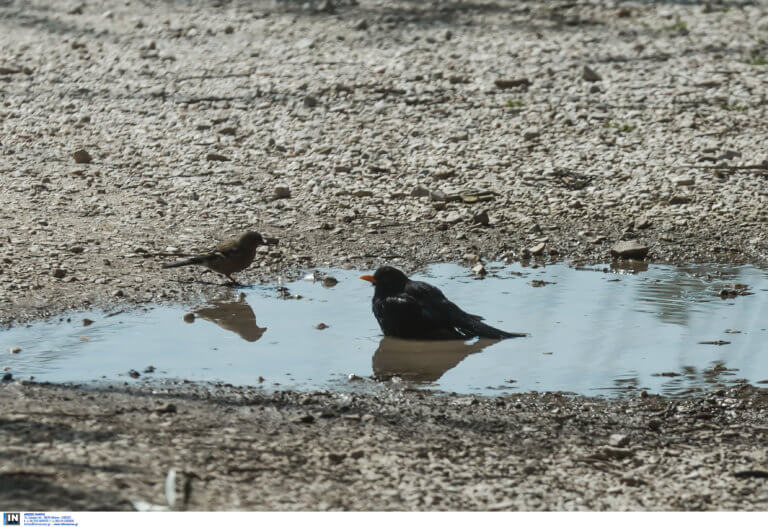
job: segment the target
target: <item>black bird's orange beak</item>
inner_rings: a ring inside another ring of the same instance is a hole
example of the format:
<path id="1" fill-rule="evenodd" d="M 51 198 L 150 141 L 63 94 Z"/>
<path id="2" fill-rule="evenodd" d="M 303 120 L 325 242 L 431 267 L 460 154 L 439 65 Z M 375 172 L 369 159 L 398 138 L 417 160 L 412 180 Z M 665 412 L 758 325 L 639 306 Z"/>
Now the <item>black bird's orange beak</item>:
<path id="1" fill-rule="evenodd" d="M 375 280 L 373 276 L 371 275 L 364 275 L 360 277 L 360 279 L 368 281 L 375 285 Z"/>

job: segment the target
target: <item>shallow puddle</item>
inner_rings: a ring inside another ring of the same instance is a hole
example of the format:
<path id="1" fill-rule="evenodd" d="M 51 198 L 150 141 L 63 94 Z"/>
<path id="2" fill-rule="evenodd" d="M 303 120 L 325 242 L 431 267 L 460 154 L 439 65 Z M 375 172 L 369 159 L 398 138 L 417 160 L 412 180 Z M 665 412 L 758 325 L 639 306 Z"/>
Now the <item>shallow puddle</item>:
<path id="1" fill-rule="evenodd" d="M 489 265 L 487 278 L 477 281 L 465 267 L 441 263 L 419 277 L 441 288 L 447 296 L 468 312 L 483 315 L 488 323 L 506 330 L 531 333 L 531 337 L 503 341 L 411 342 L 382 338 L 370 308 L 373 287 L 359 279 L 360 271 L 329 270 L 339 282 L 301 280 L 280 286 L 257 286 L 227 290 L 204 306 L 159 307 L 116 314 L 82 313 L 71 315 L 71 322 L 41 323 L 0 332 L 0 349 L 11 350 L 0 357 L 0 366 L 16 378 L 60 382 L 140 382 L 159 379 L 180 379 L 262 386 L 267 389 L 364 389 L 379 381 L 401 385 L 412 382 L 446 391 L 489 394 L 520 391 L 566 391 L 589 395 L 616 395 L 640 390 L 671 395 L 683 395 L 743 381 L 768 384 L 768 272 L 751 267 L 692 266 L 688 267 L 646 266 L 572 268 L 564 264 L 539 267 Z"/>

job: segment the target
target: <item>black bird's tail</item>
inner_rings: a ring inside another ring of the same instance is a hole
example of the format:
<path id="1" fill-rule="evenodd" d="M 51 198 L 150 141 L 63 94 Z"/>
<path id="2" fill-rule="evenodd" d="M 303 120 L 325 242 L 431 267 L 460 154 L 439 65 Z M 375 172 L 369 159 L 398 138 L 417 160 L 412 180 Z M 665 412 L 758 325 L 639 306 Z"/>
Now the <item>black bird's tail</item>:
<path id="1" fill-rule="evenodd" d="M 530 336 L 525 333 L 511 333 L 493 327 L 482 322 L 479 317 L 475 318 L 473 316 L 466 324 L 461 327 L 462 330 L 468 333 L 470 337 L 475 337 L 493 339 L 502 339 L 524 337 Z"/>
<path id="2" fill-rule="evenodd" d="M 194 257 L 189 259 L 174 263 L 168 264 L 163 265 L 162 268 L 166 269 L 167 268 L 172 268 L 190 265 L 201 264 L 205 260 L 201 257 Z"/>

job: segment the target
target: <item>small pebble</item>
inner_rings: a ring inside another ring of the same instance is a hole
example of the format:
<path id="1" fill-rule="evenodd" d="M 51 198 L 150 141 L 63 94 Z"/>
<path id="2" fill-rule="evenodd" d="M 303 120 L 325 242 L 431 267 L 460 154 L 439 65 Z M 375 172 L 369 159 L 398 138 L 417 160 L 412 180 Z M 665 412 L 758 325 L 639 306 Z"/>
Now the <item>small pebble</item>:
<path id="1" fill-rule="evenodd" d="M 291 197 L 291 192 L 288 186 L 277 186 L 274 190 L 274 199 L 286 199 Z"/>
<path id="2" fill-rule="evenodd" d="M 478 276 L 483 276 L 487 274 L 487 271 L 482 263 L 479 263 L 474 266 L 471 269 L 474 274 Z"/>
<path id="3" fill-rule="evenodd" d="M 215 161 L 220 162 L 225 161 L 229 161 L 230 159 L 229 157 L 213 152 L 211 152 L 206 155 L 206 160 L 211 161 Z"/>
<path id="4" fill-rule="evenodd" d="M 623 434 L 612 434 L 609 439 L 609 446 L 615 447 L 622 448 L 627 446 L 630 442 L 628 436 Z"/>
<path id="5" fill-rule="evenodd" d="M 540 243 L 528 249 L 531 255 L 536 256 L 540 255 L 544 252 L 545 248 L 545 243 Z"/>
<path id="6" fill-rule="evenodd" d="M 602 80 L 602 77 L 595 71 L 588 66 L 584 65 L 582 72 L 582 77 L 585 81 L 590 82 L 596 82 Z"/>
<path id="7" fill-rule="evenodd" d="M 92 157 L 86 150 L 82 149 L 78 149 L 73 153 L 73 157 L 75 161 L 75 163 L 80 164 L 88 164 L 92 162 Z"/>
<path id="8" fill-rule="evenodd" d="M 484 210 L 473 216 L 473 222 L 484 226 L 488 226 L 490 222 L 489 213 L 485 210 Z"/>

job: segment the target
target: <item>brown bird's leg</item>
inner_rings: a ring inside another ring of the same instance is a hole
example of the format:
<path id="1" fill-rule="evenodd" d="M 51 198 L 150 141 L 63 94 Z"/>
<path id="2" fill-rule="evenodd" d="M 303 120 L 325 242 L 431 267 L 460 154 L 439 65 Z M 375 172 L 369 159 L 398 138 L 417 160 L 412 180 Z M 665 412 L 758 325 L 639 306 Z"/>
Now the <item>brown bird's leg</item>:
<path id="1" fill-rule="evenodd" d="M 238 286 L 240 285 L 231 275 L 227 274 L 226 273 L 227 279 L 228 277 L 231 283 L 226 285 L 234 286 Z"/>

